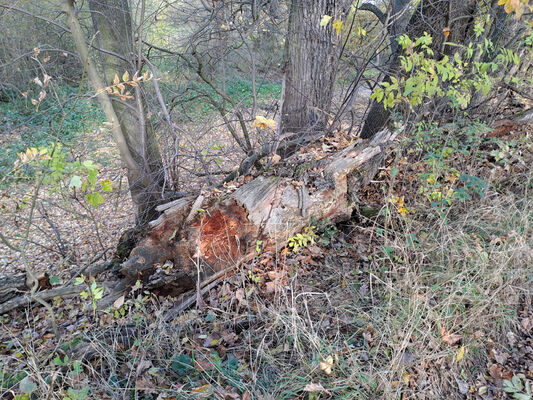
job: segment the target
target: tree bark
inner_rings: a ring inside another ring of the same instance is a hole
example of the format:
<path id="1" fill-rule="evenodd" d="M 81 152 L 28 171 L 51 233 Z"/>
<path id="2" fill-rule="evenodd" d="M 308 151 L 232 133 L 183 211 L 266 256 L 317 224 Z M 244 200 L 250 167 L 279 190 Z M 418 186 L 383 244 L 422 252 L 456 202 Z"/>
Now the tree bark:
<path id="1" fill-rule="evenodd" d="M 290 11 L 288 25 L 288 31 L 285 44 L 284 77 L 283 81 L 281 115 L 281 133 L 294 132 L 300 132 L 304 135 L 312 130 L 318 131 L 324 130 L 328 119 L 342 41 L 342 34 L 338 35 L 331 25 L 334 19 L 344 20 L 348 4 L 346 1 L 324 0 L 292 0 L 290 4 Z M 320 27 L 320 21 L 325 14 L 333 17 L 327 27 Z"/>
<path id="2" fill-rule="evenodd" d="M 155 208 L 161 200 L 161 191 L 163 179 L 163 169 L 157 141 L 153 128 L 147 120 L 145 111 L 146 107 L 141 86 L 136 86 L 132 100 L 119 100 L 114 98 L 112 102 L 107 94 L 101 92 L 98 96 L 109 122 L 113 123 L 113 130 L 119 146 L 121 156 L 128 168 L 128 176 L 129 186 L 135 210 L 136 225 L 142 227 L 158 215 Z M 107 51 L 101 53 L 103 80 L 99 77 L 95 66 L 89 55 L 79 23 L 76 17 L 73 0 L 64 0 L 64 9 L 67 15 L 67 20 L 83 62 L 88 72 L 90 82 L 94 89 L 100 92 L 105 85 L 112 86 L 115 76 L 121 77 L 126 71 L 131 76 L 138 72 L 141 64 L 136 62 L 133 46 L 132 22 L 131 15 L 127 0 L 92 0 L 88 2 L 100 47 Z"/>

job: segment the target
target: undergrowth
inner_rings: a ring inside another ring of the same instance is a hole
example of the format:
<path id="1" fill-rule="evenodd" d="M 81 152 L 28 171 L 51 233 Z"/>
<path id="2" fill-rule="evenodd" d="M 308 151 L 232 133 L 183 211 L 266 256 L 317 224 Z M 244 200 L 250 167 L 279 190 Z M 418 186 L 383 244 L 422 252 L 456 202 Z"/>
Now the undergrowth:
<path id="1" fill-rule="evenodd" d="M 185 312 L 169 323 L 163 319 L 171 301 L 147 292 L 139 284 L 118 309 L 93 317 L 90 310 L 80 315 L 80 303 L 63 304 L 61 308 L 79 333 L 67 336 L 55 347 L 33 333 L 44 316 L 36 308 L 28 314 L 25 331 L 4 338 L 0 383 L 3 392 L 22 396 L 25 389 L 37 398 L 98 399 L 116 398 L 147 399 L 186 399 L 190 398 L 251 399 L 439 399 L 492 398 L 502 391 L 502 379 L 509 390 L 521 390 L 517 378 L 525 386 L 532 378 L 505 367 L 494 352 L 500 342 L 512 353 L 509 337 L 517 339 L 524 330 L 517 312 L 531 297 L 533 250 L 532 146 L 527 132 L 517 132 L 513 137 L 491 138 L 483 125 L 461 123 L 443 126 L 424 125 L 403 143 L 374 182 L 364 190 L 369 203 L 379 198 L 373 218 L 357 215 L 358 219 L 337 228 L 323 221 L 315 221 L 317 240 L 295 251 L 259 253 L 253 261 L 204 295 L 205 306 Z"/>
<path id="2" fill-rule="evenodd" d="M 19 152 L 22 152 L 31 147 L 48 146 L 57 139 L 64 144 L 72 143 L 80 134 L 96 128 L 101 125 L 104 120 L 103 114 L 95 101 L 88 98 L 79 98 L 76 94 L 77 88 L 73 88 L 65 84 L 57 84 L 55 90 L 61 103 L 51 95 L 43 100 L 37 111 L 28 98 L 20 96 L 16 98 L 12 97 L 9 102 L 0 102 L 0 138 L 2 145 L 0 149 L 0 175 L 4 175 L 11 170 Z M 61 131 L 58 136 L 57 131 L 62 120 Z"/>

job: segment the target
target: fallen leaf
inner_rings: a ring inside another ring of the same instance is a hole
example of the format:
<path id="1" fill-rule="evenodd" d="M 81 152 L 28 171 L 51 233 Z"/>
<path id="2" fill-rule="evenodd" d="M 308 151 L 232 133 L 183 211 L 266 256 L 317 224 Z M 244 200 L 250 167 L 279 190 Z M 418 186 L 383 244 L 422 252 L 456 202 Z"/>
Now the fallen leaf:
<path id="1" fill-rule="evenodd" d="M 211 388 L 212 387 L 208 384 L 195 388 L 191 389 L 191 392 L 196 393 L 200 393 L 205 391 Z"/>
<path id="2" fill-rule="evenodd" d="M 440 330 L 441 336 L 443 341 L 451 346 L 452 346 L 458 342 L 462 339 L 462 335 L 456 334 L 454 334 L 446 330 L 443 325 L 441 325 Z"/>
<path id="3" fill-rule="evenodd" d="M 332 373 L 333 361 L 333 357 L 330 355 L 324 360 L 320 362 L 320 369 L 326 373 L 328 375 L 330 375 Z"/>
<path id="4" fill-rule="evenodd" d="M 235 293 L 235 298 L 241 303 L 244 298 L 244 290 L 241 288 L 239 288 Z"/>
<path id="5" fill-rule="evenodd" d="M 125 301 L 125 295 L 123 295 L 118 298 L 117 298 L 113 304 L 113 307 L 117 309 L 121 308 Z"/>
<path id="6" fill-rule="evenodd" d="M 402 382 L 407 386 L 409 385 L 409 383 L 411 375 L 406 371 L 404 371 L 401 378 Z"/>
<path id="7" fill-rule="evenodd" d="M 460 379 L 456 379 L 458 387 L 460 393 L 464 395 L 468 393 L 470 388 L 468 383 L 465 381 Z"/>
<path id="8" fill-rule="evenodd" d="M 465 346 L 464 343 L 458 351 L 456 357 L 456 362 L 460 362 L 463 358 L 465 353 Z"/>
<path id="9" fill-rule="evenodd" d="M 303 391 L 308 392 L 323 392 L 327 394 L 329 394 L 329 391 L 324 388 L 321 384 L 311 383 L 309 384 L 308 384 L 304 387 Z"/>
<path id="10" fill-rule="evenodd" d="M 501 379 L 502 377 L 502 371 L 500 367 L 496 364 L 493 364 L 489 366 L 489 373 L 493 378 L 497 379 Z"/>

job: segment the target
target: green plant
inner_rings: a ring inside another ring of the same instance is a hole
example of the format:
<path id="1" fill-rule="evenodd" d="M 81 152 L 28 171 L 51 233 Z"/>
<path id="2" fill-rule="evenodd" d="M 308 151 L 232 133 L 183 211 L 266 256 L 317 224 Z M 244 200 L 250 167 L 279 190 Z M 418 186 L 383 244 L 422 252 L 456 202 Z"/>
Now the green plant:
<path id="1" fill-rule="evenodd" d="M 68 188 L 74 191 L 79 190 L 84 194 L 87 202 L 94 207 L 97 207 L 105 201 L 100 191 L 104 192 L 108 192 L 112 191 L 112 182 L 106 179 L 98 181 L 97 177 L 99 173 L 98 167 L 92 160 L 78 161 L 68 161 L 67 156 L 60 143 L 56 143 L 46 147 L 34 148 L 36 147 L 27 148 L 25 152 L 19 153 L 18 159 L 15 163 L 15 170 L 17 174 L 28 174 L 29 170 L 32 170 L 32 175 L 43 174 L 43 184 L 49 185 L 51 191 L 58 190 L 66 186 L 66 180 L 68 180 Z M 101 190 L 96 190 L 98 186 Z"/>
<path id="2" fill-rule="evenodd" d="M 50 142 L 55 140 L 57 130 L 60 129 L 59 139 L 63 145 L 69 145 L 84 132 L 95 129 L 104 121 L 103 113 L 97 104 L 89 98 L 77 98 L 72 87 L 60 82 L 55 84 L 55 90 L 61 103 L 55 101 L 53 96 L 48 96 L 43 100 L 39 111 L 35 111 L 26 98 L 17 98 L 7 102 L 0 102 L 0 131 L 7 132 L 12 132 L 12 136 L 17 139 L 3 142 L 0 152 L 0 175 L 7 177 L 18 154 L 28 148 L 47 146 Z M 9 179 L 4 179 L 2 183 L 7 183 L 12 179 L 28 179 L 32 176 L 9 175 Z M 31 91 L 27 91 L 27 96 L 32 97 Z"/>
<path id="3" fill-rule="evenodd" d="M 90 300 L 92 307 L 94 316 L 96 316 L 97 302 L 103 298 L 104 292 L 104 286 L 99 286 L 93 277 L 88 278 L 83 275 L 76 278 L 73 284 L 77 285 L 86 284 L 87 287 L 87 291 L 82 291 L 79 296 L 84 300 Z"/>
<path id="4" fill-rule="evenodd" d="M 318 238 L 318 242 L 324 245 L 329 245 L 332 239 L 338 231 L 337 227 L 329 218 L 318 220 L 316 218 L 312 217 L 310 221 L 312 226 L 316 226 L 316 231 Z"/>
<path id="5" fill-rule="evenodd" d="M 69 388 L 67 390 L 67 395 L 62 399 L 65 400 L 84 400 L 88 398 L 89 390 L 90 392 L 90 386 L 86 386 L 81 389 L 77 389 Z"/>
<path id="6" fill-rule="evenodd" d="M 476 57 L 492 50 L 494 46 L 491 41 L 487 39 L 481 44 L 469 43 L 466 45 L 447 43 L 463 51 L 455 51 L 453 59 L 446 55 L 440 59 L 433 58 L 434 53 L 430 46 L 433 42 L 432 36 L 425 32 L 423 36 L 413 40 L 404 34 L 398 38 L 398 42 L 406 54 L 400 57 L 401 68 L 405 71 L 405 76 L 390 78 L 390 82 L 385 82 L 371 94 L 371 98 L 383 103 L 384 108 L 392 108 L 399 103 L 403 102 L 408 104 L 410 108 L 420 105 L 424 100 L 438 98 L 445 98 L 453 108 L 459 109 L 466 107 L 469 103 L 473 93 L 479 91 L 485 96 L 491 89 L 495 81 L 491 74 L 497 70 L 502 69 L 513 63 L 519 65 L 520 59 L 511 49 L 501 49 L 495 61 L 485 62 L 476 61 Z"/>
<path id="7" fill-rule="evenodd" d="M 512 394 L 513 399 L 520 400 L 531 400 L 533 397 L 532 385 L 531 381 L 526 378 L 524 374 L 521 373 L 513 376 L 511 380 L 503 380 L 504 391 Z"/>
<path id="8" fill-rule="evenodd" d="M 303 233 L 299 233 L 292 237 L 288 237 L 288 245 L 295 253 L 301 247 L 306 247 L 310 244 L 314 244 L 317 237 L 316 233 L 314 232 L 315 226 L 310 226 L 303 229 Z"/>

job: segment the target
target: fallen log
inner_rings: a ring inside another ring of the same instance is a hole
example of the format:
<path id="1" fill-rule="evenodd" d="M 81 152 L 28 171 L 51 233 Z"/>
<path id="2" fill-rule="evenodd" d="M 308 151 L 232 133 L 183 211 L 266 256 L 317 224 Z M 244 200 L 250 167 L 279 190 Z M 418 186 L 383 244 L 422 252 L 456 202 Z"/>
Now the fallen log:
<path id="1" fill-rule="evenodd" d="M 259 175 L 230 194 L 224 192 L 185 197 L 157 207 L 162 216 L 150 223 L 148 232 L 132 251 L 129 258 L 123 263 L 120 271 L 131 281 L 141 279 L 150 289 L 174 296 L 195 288 L 198 283 L 253 254 L 259 245 L 265 250 L 278 250 L 286 246 L 288 239 L 300 232 L 314 220 L 328 219 L 333 222 L 349 219 L 357 202 L 357 194 L 375 175 L 396 135 L 385 129 L 368 141 L 357 141 L 344 149 L 318 161 L 299 158 L 298 154 L 288 158 L 274 176 Z"/>
<path id="2" fill-rule="evenodd" d="M 254 256 L 258 247 L 265 251 L 276 251 L 286 247 L 288 239 L 300 232 L 314 220 L 328 219 L 332 222 L 349 219 L 358 202 L 357 194 L 375 175 L 396 135 L 385 129 L 368 141 L 359 140 L 340 151 L 319 160 L 311 159 L 308 154 L 294 154 L 275 167 L 272 175 L 260 175 L 233 191 L 215 190 L 181 198 L 159 206 L 160 218 L 149 223 L 149 229 L 120 267 L 123 279 L 104 282 L 106 296 L 97 304 L 101 310 L 110 307 L 117 298 L 126 293 L 137 280 L 142 280 L 144 288 L 160 295 L 182 296 L 182 300 L 169 313 L 167 320 L 195 302 L 195 298 L 190 294 L 211 286 L 218 275 Z M 24 275 L 19 275 L 5 282 L 7 289 L 0 294 L 0 314 L 18 307 L 30 304 L 35 300 L 28 294 Z M 38 291 L 40 299 L 48 299 L 58 296 L 74 296 L 84 289 L 81 285 Z M 104 263 L 84 271 L 86 275 L 95 275 L 110 268 L 112 263 Z"/>
<path id="3" fill-rule="evenodd" d="M 28 283 L 26 273 L 18 273 L 10 276 L 0 277 L 0 315 L 8 312 L 14 309 L 30 305 L 36 301 L 36 297 L 31 295 L 31 288 Z M 42 300 L 48 300 L 57 297 L 67 298 L 75 296 L 85 289 L 85 285 L 75 286 L 71 284 L 60 287 L 53 288 L 50 283 L 48 274 L 42 273 L 37 276 L 39 283 L 36 296 Z M 102 263 L 86 267 L 80 271 L 75 276 L 82 273 L 88 276 L 95 276 L 103 272 L 110 270 L 114 265 L 110 260 Z M 113 293 L 113 289 L 107 291 Z"/>

